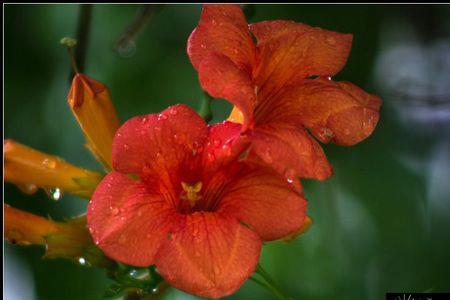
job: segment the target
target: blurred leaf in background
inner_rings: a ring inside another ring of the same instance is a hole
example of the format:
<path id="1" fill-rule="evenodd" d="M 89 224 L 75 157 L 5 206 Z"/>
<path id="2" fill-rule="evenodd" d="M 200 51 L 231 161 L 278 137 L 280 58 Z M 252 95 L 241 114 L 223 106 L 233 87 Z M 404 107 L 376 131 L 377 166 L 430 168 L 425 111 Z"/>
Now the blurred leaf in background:
<path id="1" fill-rule="evenodd" d="M 328 145 L 324 147 L 336 174 L 326 182 L 305 181 L 304 185 L 309 204 L 308 210 L 314 221 L 310 231 L 290 244 L 276 242 L 267 244 L 263 249 L 262 264 L 294 299 L 382 299 L 386 291 L 450 291 L 450 152 L 450 5 L 263 5 L 246 6 L 250 22 L 274 19 L 287 19 L 354 35 L 353 47 L 347 65 L 336 79 L 352 81 L 369 92 L 380 95 L 384 102 L 378 127 L 369 139 L 351 148 Z M 70 62 L 65 51 L 58 43 L 63 36 L 75 36 L 80 5 L 71 4 L 25 5 L 9 4 L 4 7 L 5 27 L 5 89 L 4 112 L 5 138 L 11 138 L 37 149 L 63 157 L 70 162 L 87 168 L 100 169 L 84 146 L 84 138 L 66 102 L 69 85 Z M 114 5 L 93 5 L 91 24 L 86 52 L 85 73 L 108 85 L 121 122 L 133 116 L 160 111 L 172 104 L 183 103 L 199 109 L 203 94 L 198 83 L 197 76 L 186 55 L 186 40 L 199 19 L 201 5 L 163 5 L 145 22 L 129 47 L 117 52 L 115 48 L 117 42 L 142 9 L 141 5 Z M 5 245 L 5 299 L 101 299 L 110 282 L 103 271 L 80 266 L 68 261 L 41 259 L 43 248 Z M 14 186 L 6 183 L 4 201 L 12 206 L 59 220 L 85 212 L 86 201 L 67 195 L 55 203 L 40 191 L 31 197 L 23 194 Z M 249 280 L 231 299 L 273 299 L 270 295 Z M 231 109 L 225 101 L 217 101 L 213 103 L 214 122 L 223 120 Z M 173 289 L 164 299 L 196 299 Z"/>

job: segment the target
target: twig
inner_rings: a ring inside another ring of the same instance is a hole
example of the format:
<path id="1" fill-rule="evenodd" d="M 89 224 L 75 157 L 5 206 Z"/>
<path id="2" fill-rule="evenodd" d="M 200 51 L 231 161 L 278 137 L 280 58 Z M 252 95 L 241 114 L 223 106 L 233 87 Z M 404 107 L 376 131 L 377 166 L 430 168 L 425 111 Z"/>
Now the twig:
<path id="1" fill-rule="evenodd" d="M 76 72 L 84 72 L 85 62 L 88 42 L 88 38 L 90 30 L 92 11 L 93 5 L 89 4 L 80 4 L 77 27 L 76 39 L 77 41 L 77 46 L 74 50 L 74 56 L 75 64 L 78 70 L 71 70 L 69 81 L 71 81 Z"/>

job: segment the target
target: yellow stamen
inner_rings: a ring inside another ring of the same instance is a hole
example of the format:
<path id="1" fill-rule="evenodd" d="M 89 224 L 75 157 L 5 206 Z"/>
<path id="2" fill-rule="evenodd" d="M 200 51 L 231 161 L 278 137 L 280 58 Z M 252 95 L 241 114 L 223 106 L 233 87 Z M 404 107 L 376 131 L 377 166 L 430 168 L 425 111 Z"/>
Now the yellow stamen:
<path id="1" fill-rule="evenodd" d="M 96 172 L 80 168 L 66 162 L 58 157 L 41 152 L 11 140 L 4 140 L 4 175 L 5 181 L 13 183 L 23 190 L 32 193 L 36 191 L 38 187 L 48 190 L 56 188 L 83 197 L 89 198 L 102 178 L 102 175 Z"/>
<path id="2" fill-rule="evenodd" d="M 291 242 L 297 238 L 299 236 L 304 233 L 309 229 L 312 224 L 312 219 L 309 217 L 307 215 L 302 226 L 295 232 L 281 239 L 285 242 Z"/>
<path id="3" fill-rule="evenodd" d="M 236 123 L 243 124 L 244 120 L 244 117 L 241 111 L 235 106 L 234 106 L 232 110 L 232 111 L 227 119 L 229 121 Z"/>
<path id="4" fill-rule="evenodd" d="M 198 182 L 192 185 L 182 182 L 181 184 L 183 189 L 185 193 L 186 194 L 182 195 L 182 199 L 187 200 L 188 200 L 191 207 L 193 207 L 198 200 L 202 199 L 202 196 L 198 194 L 201 191 L 202 187 L 202 182 Z"/>
<path id="5" fill-rule="evenodd" d="M 99 161 L 109 170 L 112 168 L 111 155 L 112 157 L 112 143 L 115 133 L 119 126 L 119 120 L 114 107 L 111 101 L 109 93 L 105 85 L 83 74 L 76 74 L 73 80 L 71 89 L 68 95 L 68 102 L 72 111 L 85 135 L 87 142 L 87 146 Z"/>

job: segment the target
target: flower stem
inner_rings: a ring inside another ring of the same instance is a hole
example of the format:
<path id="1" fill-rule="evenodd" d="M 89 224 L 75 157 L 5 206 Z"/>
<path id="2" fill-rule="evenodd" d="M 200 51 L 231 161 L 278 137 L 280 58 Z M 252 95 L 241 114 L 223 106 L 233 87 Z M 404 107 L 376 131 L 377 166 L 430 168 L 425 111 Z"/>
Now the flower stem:
<path id="1" fill-rule="evenodd" d="M 264 280 L 264 281 L 261 280 L 253 277 L 249 278 L 266 289 L 279 299 L 282 300 L 293 300 L 293 298 L 286 294 L 272 278 L 268 272 L 264 270 L 260 264 L 258 264 L 258 265 L 255 272 L 261 276 Z"/>

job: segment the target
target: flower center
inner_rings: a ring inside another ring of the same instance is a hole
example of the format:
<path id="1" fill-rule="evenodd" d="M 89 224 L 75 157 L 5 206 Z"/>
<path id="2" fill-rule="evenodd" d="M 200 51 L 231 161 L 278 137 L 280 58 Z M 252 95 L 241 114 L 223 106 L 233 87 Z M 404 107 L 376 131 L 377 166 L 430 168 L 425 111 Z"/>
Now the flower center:
<path id="1" fill-rule="evenodd" d="M 183 190 L 183 194 L 181 195 L 181 199 L 186 200 L 189 202 L 191 209 L 196 203 L 196 202 L 202 199 L 202 195 L 198 193 L 201 191 L 202 187 L 202 182 L 200 181 L 194 184 L 188 184 L 184 182 L 181 182 L 181 183 Z"/>

